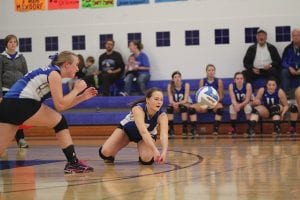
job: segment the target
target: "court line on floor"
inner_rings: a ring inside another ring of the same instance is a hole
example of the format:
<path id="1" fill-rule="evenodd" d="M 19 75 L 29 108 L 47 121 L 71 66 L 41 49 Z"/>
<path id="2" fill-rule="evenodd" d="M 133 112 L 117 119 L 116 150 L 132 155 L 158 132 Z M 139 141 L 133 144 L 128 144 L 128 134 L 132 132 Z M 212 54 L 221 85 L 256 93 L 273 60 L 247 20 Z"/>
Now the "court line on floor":
<path id="1" fill-rule="evenodd" d="M 20 190 L 15 190 L 2 192 L 3 194 L 8 193 L 19 192 L 23 192 L 37 190 L 41 190 L 57 188 L 68 187 L 73 186 L 86 185 L 104 182 L 108 182 L 115 181 L 130 179 L 143 177 L 150 176 L 167 173 L 172 172 L 178 170 L 184 169 L 195 166 L 195 165 L 199 164 L 203 161 L 203 157 L 200 156 L 200 155 L 189 152 L 182 151 L 176 150 L 167 150 L 170 152 L 175 152 L 179 153 L 186 154 L 193 156 L 197 158 L 196 162 L 194 162 L 186 166 L 180 166 L 176 164 L 173 164 L 169 162 L 165 163 L 167 165 L 173 166 L 173 169 L 165 170 L 166 171 L 155 172 L 150 174 L 134 175 L 122 177 L 117 178 L 108 180 L 99 180 L 99 176 L 98 178 L 84 180 L 89 182 L 83 183 L 78 183 L 70 184 L 62 186 L 57 186 L 41 188 L 32 189 Z M 78 177 L 82 177 L 79 175 L 84 175 L 86 174 L 78 174 Z M 78 182 L 78 180 L 74 180 L 74 182 Z M 87 175 L 93 173 L 88 173 Z M 95 161 L 93 160 L 88 160 L 91 161 Z"/>

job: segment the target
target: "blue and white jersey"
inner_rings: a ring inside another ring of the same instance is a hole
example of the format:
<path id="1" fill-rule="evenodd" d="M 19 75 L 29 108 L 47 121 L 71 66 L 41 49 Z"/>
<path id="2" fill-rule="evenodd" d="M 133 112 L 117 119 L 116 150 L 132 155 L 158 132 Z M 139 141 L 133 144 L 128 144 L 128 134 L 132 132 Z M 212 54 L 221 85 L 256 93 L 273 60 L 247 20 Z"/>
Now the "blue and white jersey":
<path id="1" fill-rule="evenodd" d="M 236 101 L 240 103 L 244 101 L 246 97 L 246 93 L 247 91 L 246 87 L 246 83 L 244 83 L 241 89 L 238 89 L 235 82 L 234 84 L 233 82 L 233 91 L 236 98 Z"/>
<path id="2" fill-rule="evenodd" d="M 174 89 L 172 92 L 173 94 L 173 98 L 175 102 L 179 102 L 183 100 L 185 95 L 185 83 L 182 83 L 181 88 L 179 90 L 175 88 Z"/>
<path id="3" fill-rule="evenodd" d="M 211 82 L 207 80 L 209 79 L 205 78 L 203 80 L 203 86 L 211 86 L 216 90 L 218 91 L 218 80 L 220 79 L 216 78 L 213 78 L 215 79 Z"/>
<path id="4" fill-rule="evenodd" d="M 163 113 L 162 108 L 157 112 L 156 111 L 155 115 L 150 118 L 147 114 L 147 110 L 146 103 L 139 103 L 135 106 L 140 106 L 143 110 L 145 114 L 144 119 L 144 121 L 147 127 L 147 129 L 150 133 L 152 136 L 157 135 L 157 129 L 158 121 L 158 117 Z M 139 134 L 139 132 L 134 120 L 133 114 L 131 111 L 120 123 L 124 128 L 125 132 L 129 132 L 137 134 Z"/>
<path id="5" fill-rule="evenodd" d="M 264 92 L 262 97 L 262 101 L 263 105 L 267 107 L 268 108 L 272 107 L 271 106 L 280 104 L 280 101 L 278 91 L 280 90 L 276 89 L 274 93 L 270 94 L 267 90 L 267 88 L 264 88 Z"/>
<path id="6" fill-rule="evenodd" d="M 43 68 L 39 68 L 28 73 L 22 78 L 17 81 L 5 95 L 4 98 L 22 98 L 33 99 L 39 101 L 43 101 L 51 96 L 49 84 L 48 79 L 49 74 L 53 71 L 56 71 L 60 73 L 60 68 L 57 66 L 50 66 Z"/>

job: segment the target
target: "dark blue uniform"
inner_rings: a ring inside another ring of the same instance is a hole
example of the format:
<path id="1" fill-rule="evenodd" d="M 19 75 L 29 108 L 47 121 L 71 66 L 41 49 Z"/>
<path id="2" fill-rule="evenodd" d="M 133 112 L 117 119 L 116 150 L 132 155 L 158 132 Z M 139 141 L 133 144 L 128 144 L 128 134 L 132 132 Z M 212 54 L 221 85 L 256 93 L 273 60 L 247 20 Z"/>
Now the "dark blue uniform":
<path id="1" fill-rule="evenodd" d="M 270 94 L 267 90 L 267 88 L 265 88 L 264 91 L 262 98 L 262 104 L 269 109 L 271 108 L 271 106 L 280 104 L 279 94 L 278 93 L 279 89 L 276 89 L 274 93 Z"/>
<path id="2" fill-rule="evenodd" d="M 236 101 L 240 103 L 241 103 L 245 100 L 246 96 L 246 91 L 247 93 L 246 87 L 246 83 L 244 83 L 241 89 L 238 89 L 235 82 L 234 84 L 233 82 L 233 91 L 236 98 Z"/>
<path id="3" fill-rule="evenodd" d="M 142 140 L 142 137 L 139 132 L 134 120 L 132 111 L 120 122 L 120 128 L 122 128 L 125 132 L 131 141 L 138 142 Z M 139 103 L 135 106 L 140 106 L 143 110 L 145 114 L 144 119 L 144 121 L 147 127 L 147 129 L 151 135 L 152 138 L 156 140 L 157 136 L 157 131 L 158 117 L 163 113 L 162 108 L 157 112 L 156 111 L 155 115 L 150 118 L 147 114 L 147 110 L 146 103 Z"/>
<path id="4" fill-rule="evenodd" d="M 175 87 L 173 91 L 172 90 L 173 94 L 173 98 L 175 102 L 179 102 L 183 100 L 184 99 L 185 91 L 185 83 L 182 83 L 181 87 L 178 91 Z"/>
<path id="5" fill-rule="evenodd" d="M 218 81 L 219 79 L 218 78 L 214 78 L 214 81 L 213 82 L 209 82 L 207 78 L 204 78 L 203 81 L 203 86 L 211 86 L 216 90 L 218 91 Z"/>

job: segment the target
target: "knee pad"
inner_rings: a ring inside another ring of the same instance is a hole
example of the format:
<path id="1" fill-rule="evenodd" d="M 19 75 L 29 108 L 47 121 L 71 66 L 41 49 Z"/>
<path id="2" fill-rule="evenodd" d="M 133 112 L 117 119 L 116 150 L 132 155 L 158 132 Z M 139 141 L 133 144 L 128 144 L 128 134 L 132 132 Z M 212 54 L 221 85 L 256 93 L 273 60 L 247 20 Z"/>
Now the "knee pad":
<path id="1" fill-rule="evenodd" d="M 142 160 L 140 156 L 139 158 L 139 162 L 144 165 L 152 165 L 154 163 L 154 159 L 153 157 L 150 161 L 146 161 L 148 162 Z"/>
<path id="2" fill-rule="evenodd" d="M 167 114 L 173 114 L 174 112 L 174 108 L 172 106 L 168 106 L 166 110 L 167 112 Z"/>
<path id="3" fill-rule="evenodd" d="M 252 112 L 252 108 L 248 103 L 244 108 L 245 115 L 246 114 L 250 114 Z"/>
<path id="4" fill-rule="evenodd" d="M 259 115 L 259 113 L 257 109 L 255 108 L 253 108 L 251 112 L 253 114 Z"/>
<path id="5" fill-rule="evenodd" d="M 298 113 L 298 107 L 296 105 L 292 104 L 289 109 L 291 113 Z"/>
<path id="6" fill-rule="evenodd" d="M 68 129 L 68 125 L 66 120 L 62 114 L 62 117 L 58 124 L 53 128 L 55 131 L 55 133 L 57 133 L 62 130 L 67 129 Z"/>
<path id="7" fill-rule="evenodd" d="M 223 108 L 218 108 L 215 113 L 216 114 L 222 116 L 223 116 Z"/>
<path id="8" fill-rule="evenodd" d="M 273 105 L 272 107 L 271 105 L 270 112 L 270 116 L 272 117 L 276 115 L 280 115 L 280 106 L 278 105 Z"/>
<path id="9" fill-rule="evenodd" d="M 234 110 L 233 105 L 230 105 L 229 108 L 229 113 L 231 114 L 235 114 L 238 113 Z"/>
<path id="10" fill-rule="evenodd" d="M 188 111 L 187 107 L 183 105 L 179 105 L 179 109 L 180 113 L 186 113 Z"/>
<path id="11" fill-rule="evenodd" d="M 196 109 L 194 108 L 189 108 L 188 110 L 188 114 L 191 115 L 197 114 L 196 113 Z"/>
<path id="12" fill-rule="evenodd" d="M 99 156 L 105 161 L 109 161 L 107 162 L 113 163 L 114 161 L 114 157 L 112 156 L 106 156 L 102 154 L 102 145 L 99 149 Z"/>

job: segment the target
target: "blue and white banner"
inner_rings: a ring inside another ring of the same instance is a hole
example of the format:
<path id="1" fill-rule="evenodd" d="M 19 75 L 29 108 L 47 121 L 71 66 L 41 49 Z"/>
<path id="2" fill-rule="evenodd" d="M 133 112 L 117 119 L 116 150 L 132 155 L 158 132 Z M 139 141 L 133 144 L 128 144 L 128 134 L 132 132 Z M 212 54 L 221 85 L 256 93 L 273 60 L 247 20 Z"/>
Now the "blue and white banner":
<path id="1" fill-rule="evenodd" d="M 117 6 L 123 6 L 132 5 L 145 4 L 149 4 L 149 0 L 117 0 Z"/>

